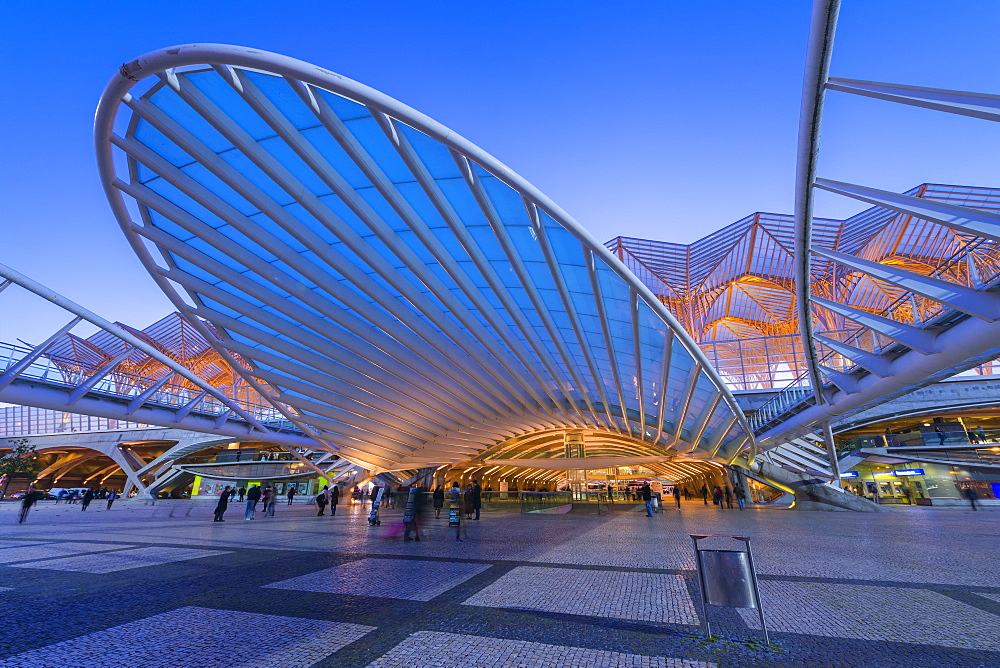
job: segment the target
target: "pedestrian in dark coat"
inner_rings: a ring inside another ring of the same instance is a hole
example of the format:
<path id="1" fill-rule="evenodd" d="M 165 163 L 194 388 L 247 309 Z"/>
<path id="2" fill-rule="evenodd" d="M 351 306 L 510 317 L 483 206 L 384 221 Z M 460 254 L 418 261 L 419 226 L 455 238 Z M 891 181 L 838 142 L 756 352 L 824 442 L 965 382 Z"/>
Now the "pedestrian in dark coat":
<path id="1" fill-rule="evenodd" d="M 85 511 L 89 506 L 89 505 L 94 498 L 95 497 L 95 493 L 93 489 L 88 489 L 83 496 L 82 501 L 82 511 Z"/>
<path id="2" fill-rule="evenodd" d="M 114 502 L 119 496 L 117 490 L 111 489 L 107 496 L 107 510 L 111 509 Z"/>
<path id="3" fill-rule="evenodd" d="M 673 497 L 674 497 L 677 509 L 680 509 L 681 505 L 681 492 L 679 486 L 675 485 L 673 489 Z"/>
<path id="4" fill-rule="evenodd" d="M 329 494 L 329 490 L 327 486 L 324 486 L 320 492 L 315 496 L 315 502 L 318 508 L 317 516 L 321 516 L 325 514 L 325 509 L 328 504 Z"/>
<path id="5" fill-rule="evenodd" d="M 340 489 L 339 485 L 334 485 L 330 493 L 330 498 L 331 516 L 335 516 L 340 497 Z"/>
<path id="6" fill-rule="evenodd" d="M 480 520 L 480 513 L 482 505 L 482 489 L 478 481 L 475 481 L 472 489 L 472 502 L 475 513 L 474 520 Z"/>
<path id="7" fill-rule="evenodd" d="M 708 488 L 704 483 L 700 489 L 700 493 L 703 499 L 704 505 L 708 505 Z"/>
<path id="8" fill-rule="evenodd" d="M 436 519 L 440 517 L 440 514 L 443 507 L 445 493 L 442 485 L 439 484 L 435 489 L 432 496 L 435 515 Z"/>
<path id="9" fill-rule="evenodd" d="M 473 486 L 470 484 L 465 492 L 463 496 L 463 509 L 466 519 L 472 520 L 473 510 Z"/>
<path id="10" fill-rule="evenodd" d="M 221 494 L 220 494 L 218 502 L 214 512 L 215 516 L 214 522 L 224 522 L 223 516 L 227 509 L 230 497 L 231 487 L 227 485 Z"/>
<path id="11" fill-rule="evenodd" d="M 645 504 L 646 512 L 648 517 L 653 517 L 652 506 L 652 491 L 648 482 L 643 484 L 640 493 L 642 499 Z"/>

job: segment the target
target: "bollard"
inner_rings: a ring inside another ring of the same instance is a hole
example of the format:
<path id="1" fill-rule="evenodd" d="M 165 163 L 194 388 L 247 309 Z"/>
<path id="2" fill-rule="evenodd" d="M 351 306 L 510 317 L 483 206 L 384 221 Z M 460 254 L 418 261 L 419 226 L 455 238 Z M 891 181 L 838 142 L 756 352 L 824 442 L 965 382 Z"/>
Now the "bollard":
<path id="1" fill-rule="evenodd" d="M 704 612 L 706 633 L 711 636 L 709 613 L 709 606 L 754 609 L 758 611 L 765 642 L 769 644 L 769 637 L 761 604 L 757 579 L 752 556 L 749 536 L 690 535 L 694 542 L 696 562 Z M 699 547 L 699 541 L 707 538 L 730 538 L 743 543 L 746 550 L 729 550 L 703 549 Z"/>

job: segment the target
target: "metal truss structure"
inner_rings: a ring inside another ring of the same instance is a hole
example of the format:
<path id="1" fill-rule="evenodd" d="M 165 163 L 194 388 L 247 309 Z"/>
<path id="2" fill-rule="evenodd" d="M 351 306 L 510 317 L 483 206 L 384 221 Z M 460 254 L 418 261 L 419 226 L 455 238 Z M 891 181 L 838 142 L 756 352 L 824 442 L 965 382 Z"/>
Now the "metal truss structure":
<path id="1" fill-rule="evenodd" d="M 839 469 L 829 423 L 954 374 L 983 364 L 1000 356 L 1000 189 L 925 184 L 903 194 L 816 177 L 825 91 L 831 90 L 992 121 L 1000 121 L 1000 96 L 828 77 L 839 0 L 817 0 L 814 4 L 800 124 L 794 217 L 756 214 L 688 247 L 625 239 L 613 240 L 610 244 L 673 308 L 709 351 L 724 378 L 745 389 L 786 387 L 749 418 L 768 461 L 776 466 L 837 480 Z M 843 222 L 813 218 L 813 195 L 818 188 L 875 206 Z"/>
<path id="2" fill-rule="evenodd" d="M 308 435 L 370 470 L 404 470 L 467 460 L 498 444 L 540 432 L 585 430 L 597 440 L 620 440 L 670 459 L 684 456 L 727 463 L 753 443 L 748 426 L 728 389 L 662 302 L 612 255 L 544 195 L 482 150 L 418 112 L 356 82 L 303 62 L 250 49 L 216 45 L 190 45 L 154 52 L 124 65 L 104 91 L 95 123 L 100 174 L 113 212 L 148 271 L 188 321 L 245 382 Z"/>
<path id="3" fill-rule="evenodd" d="M 617 236 L 606 244 L 675 314 L 733 390 L 779 389 L 804 382 L 808 367 L 797 311 L 794 252 L 795 218 L 791 215 L 755 213 L 689 245 Z M 815 257 L 810 269 L 811 294 L 824 300 L 912 324 L 931 323 L 948 311 L 950 306 L 855 266 L 845 266 L 831 258 L 849 256 L 970 287 L 994 284 L 1000 277 L 1000 241 L 975 236 L 883 206 L 875 206 L 845 220 L 813 219 Z M 838 372 L 848 372 L 854 364 L 836 349 L 837 342 L 870 349 L 892 342 L 882 334 L 818 302 L 813 309 L 818 354 L 826 367 Z M 1000 214 L 1000 188 L 924 184 L 896 196 L 970 208 L 991 215 Z"/>
<path id="4" fill-rule="evenodd" d="M 328 447 L 305 435 L 268 403 L 256 399 L 241 386 L 225 381 L 233 376 L 205 361 L 205 350 L 189 335 L 184 347 L 169 335 L 185 333 L 185 326 L 168 317 L 144 333 L 112 323 L 6 266 L 0 264 L 0 300 L 20 289 L 33 299 L 52 306 L 65 317 L 67 323 L 38 345 L 0 343 L 0 402 L 100 417 L 125 427 L 137 428 L 154 425 L 198 432 L 202 442 L 211 433 L 232 440 L 264 441 L 284 448 L 296 461 L 325 476 L 329 467 L 320 469 L 308 456 L 314 451 Z M 141 477 L 145 471 L 177 458 L 172 451 L 154 463 L 137 460 L 114 440 L 106 453 L 141 493 L 146 487 Z M 83 339 L 72 332 L 87 327 L 98 331 Z M 203 378 L 187 364 L 212 377 L 216 385 Z M 76 454 L 64 463 L 83 463 Z M 187 359 L 183 353 L 193 353 L 196 348 L 201 351 Z"/>

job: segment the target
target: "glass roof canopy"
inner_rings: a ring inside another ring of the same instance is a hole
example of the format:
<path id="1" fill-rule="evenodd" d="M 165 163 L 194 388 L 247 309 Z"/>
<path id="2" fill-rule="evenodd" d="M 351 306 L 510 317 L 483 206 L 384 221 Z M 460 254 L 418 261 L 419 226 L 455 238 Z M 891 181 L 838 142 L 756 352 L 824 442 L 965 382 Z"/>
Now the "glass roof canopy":
<path id="1" fill-rule="evenodd" d="M 104 92 L 96 121 L 96 142 L 102 179 L 115 215 L 149 272 L 182 313 L 227 357 L 252 386 L 304 429 L 351 460 L 377 470 L 406 469 L 466 460 L 509 438 L 555 429 L 582 429 L 625 436 L 664 453 L 727 462 L 753 441 L 729 391 L 664 306 L 620 261 L 547 198 L 485 152 L 421 114 L 365 86 L 300 61 L 255 50 L 217 45 L 193 45 L 154 52 L 123 66 Z"/>

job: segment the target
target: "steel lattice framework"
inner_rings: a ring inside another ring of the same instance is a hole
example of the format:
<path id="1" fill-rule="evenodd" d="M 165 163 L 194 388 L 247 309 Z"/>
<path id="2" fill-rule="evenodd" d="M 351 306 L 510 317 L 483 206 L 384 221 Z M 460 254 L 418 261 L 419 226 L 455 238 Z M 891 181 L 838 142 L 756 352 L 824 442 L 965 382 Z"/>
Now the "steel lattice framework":
<path id="1" fill-rule="evenodd" d="M 535 433 L 574 429 L 646 446 L 665 458 L 686 456 L 728 463 L 753 441 L 748 428 L 728 389 L 662 302 L 611 254 L 550 200 L 492 157 L 436 122 L 372 89 L 301 61 L 244 48 L 193 44 L 154 52 L 124 65 L 105 90 L 95 123 L 99 168 L 113 212 L 149 272 L 185 317 L 245 381 L 309 434 L 371 470 L 398 470 L 466 460 L 492 446 Z"/>
<path id="2" fill-rule="evenodd" d="M 605 244 L 654 291 L 699 343 L 704 352 L 730 386 L 739 390 L 781 388 L 800 378 L 807 372 L 796 305 L 794 258 L 795 221 L 792 215 L 755 213 L 693 243 L 683 244 L 623 237 L 613 239 Z M 857 267 L 842 266 L 833 259 L 845 255 L 974 288 L 1000 279 L 1000 242 L 878 205 L 845 220 L 813 219 L 813 247 L 818 255 L 810 265 L 812 294 L 829 302 L 848 306 L 917 326 L 934 320 L 950 307 Z M 820 353 L 834 371 L 849 368 L 853 363 L 822 342 L 830 340 L 873 350 L 889 341 L 839 312 L 819 305 L 813 311 Z M 995 215 L 1000 213 L 1000 188 L 923 184 L 901 195 L 967 207 Z"/>

